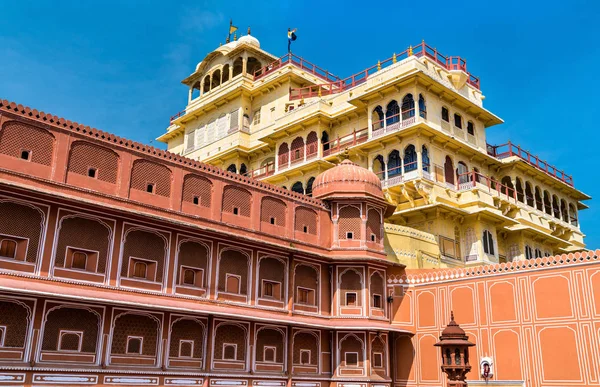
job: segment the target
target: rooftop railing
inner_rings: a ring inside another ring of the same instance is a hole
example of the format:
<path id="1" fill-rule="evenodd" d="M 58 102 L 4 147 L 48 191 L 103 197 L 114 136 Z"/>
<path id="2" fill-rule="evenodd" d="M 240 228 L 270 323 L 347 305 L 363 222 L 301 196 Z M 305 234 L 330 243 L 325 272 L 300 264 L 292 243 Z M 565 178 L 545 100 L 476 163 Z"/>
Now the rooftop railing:
<path id="1" fill-rule="evenodd" d="M 423 42 L 416 46 L 410 47 L 399 54 L 395 54 L 391 57 L 345 79 L 307 87 L 290 89 L 290 100 L 315 97 L 327 95 L 342 92 L 365 82 L 369 76 L 399 61 L 407 58 L 413 55 L 417 57 L 427 57 L 439 65 L 450 71 L 455 70 L 464 71 L 468 76 L 467 83 L 480 90 L 480 82 L 479 78 L 474 76 L 467 71 L 467 67 L 466 60 L 456 56 L 446 56 L 440 53 L 434 48 Z"/>
<path id="2" fill-rule="evenodd" d="M 557 179 L 573 187 L 573 179 L 572 175 L 568 175 L 563 171 L 558 169 L 554 166 L 523 149 L 519 146 L 508 141 L 507 143 L 499 145 L 493 145 L 487 144 L 487 150 L 488 154 L 499 159 L 516 156 L 527 162 L 529 164 Z"/>

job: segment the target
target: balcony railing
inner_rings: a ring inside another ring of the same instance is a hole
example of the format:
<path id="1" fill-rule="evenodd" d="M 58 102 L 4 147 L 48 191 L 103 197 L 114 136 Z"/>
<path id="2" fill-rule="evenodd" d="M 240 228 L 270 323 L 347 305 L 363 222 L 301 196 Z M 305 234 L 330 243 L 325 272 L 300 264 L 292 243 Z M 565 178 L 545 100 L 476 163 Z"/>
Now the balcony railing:
<path id="1" fill-rule="evenodd" d="M 414 161 L 397 166 L 395 166 L 383 171 L 375 172 L 381 181 L 382 187 L 387 188 L 395 186 L 403 182 L 412 180 L 420 177 L 418 169 L 418 161 Z M 432 179 L 429 172 L 430 167 L 428 163 L 423 164 L 422 176 L 428 179 Z"/>
<path id="2" fill-rule="evenodd" d="M 508 186 L 496 180 L 475 171 L 457 174 L 456 190 L 461 191 L 469 190 L 475 188 L 482 189 L 495 196 L 514 204 L 521 203 L 564 222 L 577 226 L 577 216 L 567 212 L 566 207 L 564 210 L 553 206 L 551 200 L 546 197 L 543 199 L 535 193 L 533 197 L 525 190 L 519 190 Z"/>
<path id="3" fill-rule="evenodd" d="M 551 176 L 573 187 L 573 179 L 572 175 L 567 175 L 564 171 L 560 170 L 534 155 L 509 141 L 505 144 L 497 145 L 494 146 L 487 143 L 487 150 L 488 154 L 499 159 L 516 156 L 527 162 L 529 164 Z"/>
<path id="4" fill-rule="evenodd" d="M 260 168 L 255 170 L 254 169 L 245 174 L 245 176 L 257 179 L 273 175 L 275 172 L 275 162 L 271 162 L 266 164 Z"/>
<path id="5" fill-rule="evenodd" d="M 342 80 L 331 81 L 325 84 L 290 89 L 290 100 L 323 96 L 342 92 L 363 83 L 373 74 L 399 61 L 407 58 L 413 55 L 417 57 L 426 57 L 432 60 L 442 67 L 450 71 L 456 70 L 463 71 L 468 75 L 467 83 L 480 90 L 480 80 L 468 72 L 466 62 L 464 59 L 454 56 L 444 56 L 435 49 L 423 42 L 413 47 L 412 46 L 398 54 L 391 57 Z"/>
<path id="6" fill-rule="evenodd" d="M 348 135 L 341 137 L 338 136 L 336 139 L 330 141 L 323 144 L 323 156 L 327 156 L 329 155 L 338 153 L 349 147 L 365 142 L 369 139 L 368 136 L 368 127 L 360 130 L 355 130 Z"/>
<path id="7" fill-rule="evenodd" d="M 327 82 L 334 82 L 340 80 L 340 78 L 321 68 L 292 53 L 288 53 L 281 57 L 277 60 L 255 71 L 253 75 L 255 81 L 269 74 L 286 65 L 290 64 L 295 66 L 322 79 Z"/>
<path id="8" fill-rule="evenodd" d="M 170 117 L 170 123 L 172 124 L 173 121 L 178 118 L 186 114 L 186 112 L 184 109 L 176 114 Z"/>

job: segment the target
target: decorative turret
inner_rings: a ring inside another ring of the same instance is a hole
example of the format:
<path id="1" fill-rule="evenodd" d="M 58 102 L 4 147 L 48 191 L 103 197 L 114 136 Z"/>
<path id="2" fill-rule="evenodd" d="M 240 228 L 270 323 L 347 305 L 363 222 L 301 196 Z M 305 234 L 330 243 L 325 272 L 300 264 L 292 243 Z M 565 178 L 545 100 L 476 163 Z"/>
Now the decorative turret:
<path id="1" fill-rule="evenodd" d="M 467 386 L 466 379 L 466 375 L 471 369 L 469 362 L 469 353 L 468 348 L 476 344 L 469 342 L 465 331 L 455 322 L 453 312 L 451 312 L 451 319 L 447 326 L 441 333 L 440 341 L 434 345 L 440 347 L 443 363 L 441 367 L 442 371 L 446 373 L 448 377 L 448 387 L 463 387 Z"/>
<path id="2" fill-rule="evenodd" d="M 324 172 L 317 176 L 313 185 L 313 197 L 330 202 L 333 225 L 332 247 L 346 249 L 369 248 L 383 251 L 383 223 L 386 216 L 390 215 L 393 210 L 384 197 L 380 180 L 374 173 L 346 159 L 335 167 Z"/>

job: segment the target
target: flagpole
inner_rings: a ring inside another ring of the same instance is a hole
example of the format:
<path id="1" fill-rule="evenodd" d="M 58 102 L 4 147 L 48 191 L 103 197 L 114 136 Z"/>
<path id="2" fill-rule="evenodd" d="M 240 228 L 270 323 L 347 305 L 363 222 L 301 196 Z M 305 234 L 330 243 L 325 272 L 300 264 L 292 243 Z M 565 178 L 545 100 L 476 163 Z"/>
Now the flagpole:
<path id="1" fill-rule="evenodd" d="M 226 43 L 230 43 L 231 35 L 232 19 L 230 19 L 230 23 L 228 31 L 228 35 L 226 39 Z"/>

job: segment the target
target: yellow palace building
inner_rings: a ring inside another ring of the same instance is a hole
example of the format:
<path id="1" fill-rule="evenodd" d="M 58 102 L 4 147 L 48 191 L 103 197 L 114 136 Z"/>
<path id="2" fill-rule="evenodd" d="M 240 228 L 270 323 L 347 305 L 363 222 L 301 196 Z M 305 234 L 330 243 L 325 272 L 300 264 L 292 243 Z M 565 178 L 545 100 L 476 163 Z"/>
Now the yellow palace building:
<path id="1" fill-rule="evenodd" d="M 574 187 L 573 178 L 511 142 L 499 145 L 487 144 L 486 129 L 504 122 L 485 108 L 479 79 L 470 73 L 463 58 L 445 55 L 423 42 L 346 78 L 341 78 L 294 54 L 277 57 L 261 49 L 259 41 L 249 31 L 247 35 L 219 47 L 205 57 L 182 83 L 189 87 L 188 103 L 184 110 L 171 118 L 167 131 L 157 139 L 165 143 L 169 151 L 311 196 L 314 177 L 346 158 L 376 173 L 380 178 L 387 200 L 397 207 L 385 224 L 386 246 L 389 257 L 411 268 L 457 267 L 518 260 L 584 250 L 584 237 L 578 221 L 578 211 L 587 208 L 582 202 L 591 198 Z M 345 213 L 331 215 L 344 231 Z"/>

